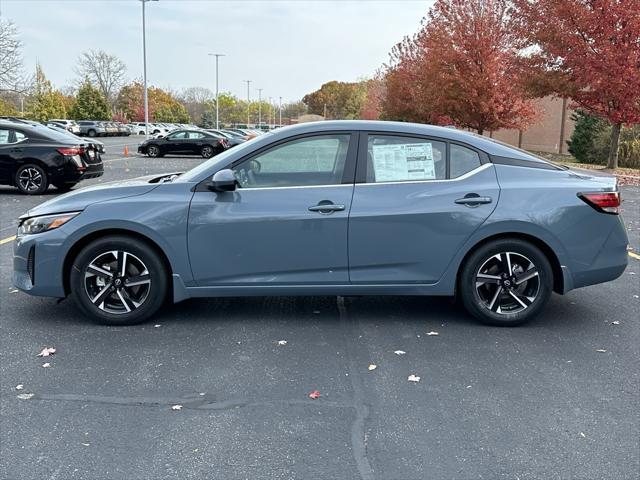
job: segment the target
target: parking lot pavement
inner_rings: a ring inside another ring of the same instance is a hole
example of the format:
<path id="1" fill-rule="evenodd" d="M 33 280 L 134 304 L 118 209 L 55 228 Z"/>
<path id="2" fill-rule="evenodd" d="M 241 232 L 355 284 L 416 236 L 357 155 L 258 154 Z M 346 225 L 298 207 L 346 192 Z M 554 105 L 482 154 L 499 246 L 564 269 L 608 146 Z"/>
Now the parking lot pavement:
<path id="1" fill-rule="evenodd" d="M 285 479 L 468 479 L 635 478 L 640 468 L 638 436 L 640 261 L 630 257 L 628 270 L 617 281 L 554 296 L 544 314 L 528 325 L 508 330 L 475 324 L 462 309 L 446 299 L 403 297 L 344 298 L 324 297 L 235 298 L 192 300 L 166 308 L 148 324 L 124 328 L 96 326 L 85 321 L 70 301 L 34 298 L 13 291 L 11 284 L 11 244 L 0 245 L 0 479 L 160 479 L 164 478 Z M 121 159 L 115 152 L 108 154 L 104 181 L 188 168 L 203 160 L 197 158 Z M 2 187 L 2 228 L 25 210 L 55 194 L 30 199 Z M 624 188 L 625 220 L 635 252 L 639 252 L 639 188 Z M 58 349 L 50 358 L 35 357 L 46 345 Z M 421 377 L 417 384 L 406 381 L 411 373 Z M 315 389 L 322 394 L 316 401 L 307 396 Z M 13 233 L 13 228 L 0 233 L 0 239 Z"/>

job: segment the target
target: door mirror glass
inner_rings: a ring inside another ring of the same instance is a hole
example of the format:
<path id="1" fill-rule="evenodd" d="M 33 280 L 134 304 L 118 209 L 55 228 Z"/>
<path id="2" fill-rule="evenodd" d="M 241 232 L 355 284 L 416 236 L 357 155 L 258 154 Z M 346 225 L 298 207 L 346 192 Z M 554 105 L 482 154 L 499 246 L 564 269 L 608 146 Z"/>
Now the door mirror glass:
<path id="1" fill-rule="evenodd" d="M 214 174 L 210 183 L 209 188 L 214 191 L 220 192 L 235 191 L 237 182 L 235 175 L 233 171 L 229 169 L 223 169 Z"/>

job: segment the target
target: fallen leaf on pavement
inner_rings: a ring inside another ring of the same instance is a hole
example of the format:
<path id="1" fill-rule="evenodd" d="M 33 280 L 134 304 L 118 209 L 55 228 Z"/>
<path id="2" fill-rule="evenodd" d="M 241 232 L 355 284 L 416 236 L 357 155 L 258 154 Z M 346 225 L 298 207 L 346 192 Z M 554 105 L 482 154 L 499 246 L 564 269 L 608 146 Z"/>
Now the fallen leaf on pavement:
<path id="1" fill-rule="evenodd" d="M 41 357 L 46 357 L 54 354 L 55 352 L 56 354 L 56 349 L 52 347 L 46 347 L 36 356 Z"/>
<path id="2" fill-rule="evenodd" d="M 611 324 L 615 325 L 619 325 L 620 323 L 620 321 L 616 321 L 618 320 L 611 322 Z"/>
<path id="3" fill-rule="evenodd" d="M 309 394 L 309 398 L 314 399 L 318 399 L 321 395 L 321 394 L 318 390 L 314 390 Z"/>
<path id="4" fill-rule="evenodd" d="M 88 443 L 82 443 L 82 445 L 86 447 L 90 446 L 90 444 Z"/>
<path id="5" fill-rule="evenodd" d="M 401 350 L 397 350 L 393 352 L 397 355 L 405 355 L 406 353 L 405 351 Z"/>
<path id="6" fill-rule="evenodd" d="M 473 387 L 471 386 L 473 385 L 469 385 L 465 387 L 468 389 Z"/>
<path id="7" fill-rule="evenodd" d="M 431 336 L 435 336 L 439 335 L 439 333 L 434 331 L 429 331 L 431 332 L 427 332 L 426 335 Z"/>
<path id="8" fill-rule="evenodd" d="M 280 340 L 276 343 L 278 343 L 278 345 L 283 346 L 287 344 L 287 341 L 285 340 Z"/>
<path id="9" fill-rule="evenodd" d="M 586 435 L 582 432 L 580 432 L 581 437 L 586 438 Z"/>
<path id="10" fill-rule="evenodd" d="M 183 407 L 182 405 L 174 405 L 170 408 L 175 411 L 180 411 Z"/>
<path id="11" fill-rule="evenodd" d="M 18 390 L 23 390 L 24 387 L 23 384 L 20 384 L 16 386 L 15 389 Z"/>
<path id="12" fill-rule="evenodd" d="M 608 351 L 605 349 L 597 349 L 594 351 L 601 353 L 605 353 Z"/>
<path id="13" fill-rule="evenodd" d="M 32 393 L 22 393 L 24 394 L 19 394 L 18 393 L 17 398 L 24 400 L 28 400 L 34 397 L 34 394 Z"/>
<path id="14" fill-rule="evenodd" d="M 375 370 L 377 367 L 377 365 L 373 364 L 371 364 L 368 366 L 368 370 L 371 371 Z"/>
<path id="15" fill-rule="evenodd" d="M 413 374 L 412 374 L 408 376 L 408 381 L 417 383 L 418 382 L 420 381 L 420 377 Z"/>
<path id="16" fill-rule="evenodd" d="M 51 364 L 49 362 L 42 364 L 43 369 L 44 368 L 48 368 L 51 367 Z"/>

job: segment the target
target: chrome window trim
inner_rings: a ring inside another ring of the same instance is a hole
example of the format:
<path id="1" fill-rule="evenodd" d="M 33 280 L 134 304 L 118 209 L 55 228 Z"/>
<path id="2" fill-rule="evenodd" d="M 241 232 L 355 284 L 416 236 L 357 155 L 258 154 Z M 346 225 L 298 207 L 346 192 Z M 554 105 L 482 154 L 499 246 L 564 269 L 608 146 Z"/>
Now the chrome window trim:
<path id="1" fill-rule="evenodd" d="M 316 185 L 301 185 L 291 186 L 269 187 L 252 187 L 244 188 L 240 187 L 235 190 L 237 192 L 249 191 L 268 190 L 298 189 L 319 188 L 344 187 L 348 187 L 353 188 L 354 184 L 350 183 L 348 184 L 338 184 Z"/>
<path id="2" fill-rule="evenodd" d="M 464 180 L 488 168 L 494 167 L 492 163 L 485 163 L 474 169 L 458 177 L 450 179 L 437 179 L 415 180 L 394 181 L 386 182 L 360 183 L 356 183 L 356 186 L 378 186 L 383 185 L 406 184 L 438 183 L 443 182 L 453 182 L 457 181 Z"/>

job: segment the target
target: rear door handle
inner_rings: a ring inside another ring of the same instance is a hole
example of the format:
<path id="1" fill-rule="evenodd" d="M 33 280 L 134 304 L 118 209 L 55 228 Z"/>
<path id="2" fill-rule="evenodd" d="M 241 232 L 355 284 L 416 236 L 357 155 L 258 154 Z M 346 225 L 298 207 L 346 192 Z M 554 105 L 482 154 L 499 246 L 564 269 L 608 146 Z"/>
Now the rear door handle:
<path id="1" fill-rule="evenodd" d="M 328 203 L 326 204 L 320 204 L 312 206 L 307 209 L 312 212 L 317 212 L 325 214 L 331 213 L 335 211 L 341 211 L 345 210 L 345 205 Z"/>
<path id="2" fill-rule="evenodd" d="M 471 207 L 478 206 L 481 204 L 487 204 L 492 202 L 492 198 L 487 196 L 482 197 L 475 194 L 469 194 L 464 197 L 456 200 L 455 199 L 455 203 Z"/>

